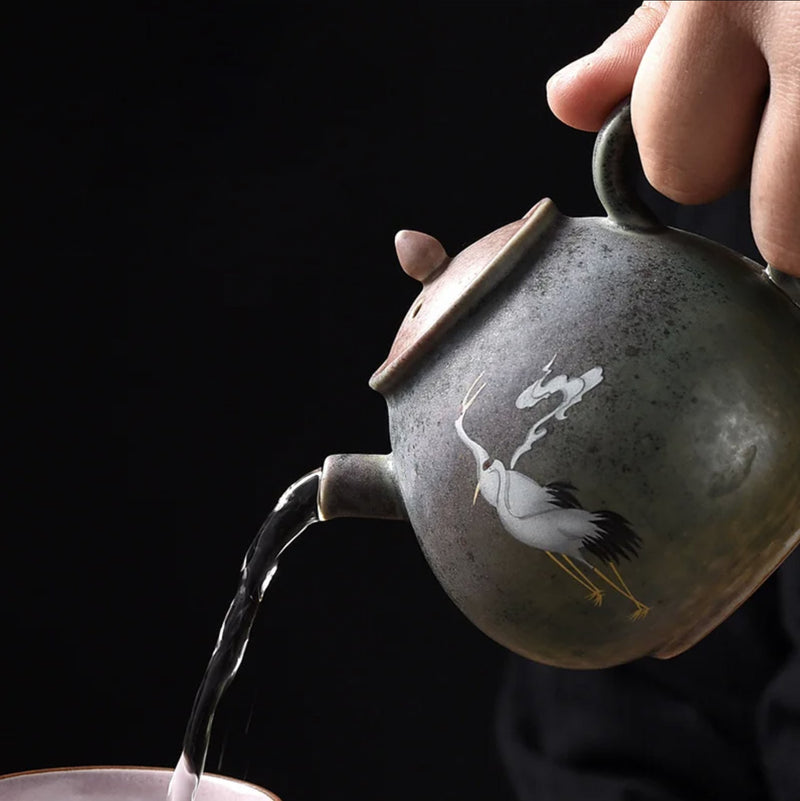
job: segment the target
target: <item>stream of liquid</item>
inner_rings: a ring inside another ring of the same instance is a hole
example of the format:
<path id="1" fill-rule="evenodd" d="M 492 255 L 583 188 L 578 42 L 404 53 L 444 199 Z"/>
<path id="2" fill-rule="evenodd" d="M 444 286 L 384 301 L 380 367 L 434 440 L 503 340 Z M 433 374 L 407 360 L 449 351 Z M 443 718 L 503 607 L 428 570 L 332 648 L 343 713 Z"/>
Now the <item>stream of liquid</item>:
<path id="1" fill-rule="evenodd" d="M 196 694 L 184 737 L 181 755 L 171 779 L 167 795 L 168 801 L 192 801 L 203 773 L 215 710 L 223 694 L 237 673 L 245 652 L 252 624 L 265 591 L 276 571 L 279 557 L 288 545 L 311 524 L 318 521 L 317 499 L 320 471 L 316 470 L 306 475 L 288 488 L 263 524 L 249 548 L 242 564 L 239 585 L 221 626 L 217 641 Z"/>

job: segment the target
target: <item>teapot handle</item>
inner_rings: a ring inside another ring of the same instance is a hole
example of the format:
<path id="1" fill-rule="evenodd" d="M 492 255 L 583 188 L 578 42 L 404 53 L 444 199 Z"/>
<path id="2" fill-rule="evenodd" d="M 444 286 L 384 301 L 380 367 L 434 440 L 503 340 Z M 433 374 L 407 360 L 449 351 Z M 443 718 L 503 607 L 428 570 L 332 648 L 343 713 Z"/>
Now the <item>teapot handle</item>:
<path id="1" fill-rule="evenodd" d="M 598 197 L 611 221 L 624 228 L 642 231 L 662 229 L 662 225 L 638 195 L 630 179 L 630 160 L 632 156 L 639 158 L 631 120 L 630 98 L 617 106 L 596 136 L 592 160 L 592 171 L 595 190 Z"/>
<path id="2" fill-rule="evenodd" d="M 597 135 L 593 151 L 592 170 L 595 191 L 610 220 L 621 227 L 641 231 L 664 229 L 662 225 L 638 195 L 630 179 L 630 159 L 635 156 L 638 160 L 638 150 L 634 136 L 631 118 L 630 97 L 617 106 Z M 800 278 L 782 273 L 767 264 L 766 273 L 773 283 L 785 292 L 794 303 L 800 306 Z"/>

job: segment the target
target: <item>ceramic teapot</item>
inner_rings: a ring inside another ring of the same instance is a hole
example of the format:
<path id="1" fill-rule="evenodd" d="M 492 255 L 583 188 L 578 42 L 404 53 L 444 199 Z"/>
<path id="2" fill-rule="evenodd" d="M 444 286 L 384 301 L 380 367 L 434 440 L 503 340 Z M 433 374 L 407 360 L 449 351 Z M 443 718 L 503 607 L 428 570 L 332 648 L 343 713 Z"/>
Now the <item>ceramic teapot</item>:
<path id="1" fill-rule="evenodd" d="M 780 289 L 763 267 L 708 239 L 662 226 L 629 187 L 624 166 L 635 148 L 628 104 L 621 106 L 597 136 L 593 157 L 593 181 L 608 218 L 568 218 L 544 198 L 521 219 L 492 232 L 451 259 L 435 239 L 417 232 L 400 232 L 395 243 L 402 268 L 423 284 L 385 360 L 369 382 L 387 401 L 392 452 L 387 455 L 344 454 L 325 459 L 318 500 L 321 519 L 350 516 L 408 519 L 438 580 L 465 616 L 496 641 L 529 659 L 566 668 L 600 668 L 650 655 L 666 658 L 688 649 L 734 611 L 776 569 L 800 539 L 800 312 L 790 277 Z"/>

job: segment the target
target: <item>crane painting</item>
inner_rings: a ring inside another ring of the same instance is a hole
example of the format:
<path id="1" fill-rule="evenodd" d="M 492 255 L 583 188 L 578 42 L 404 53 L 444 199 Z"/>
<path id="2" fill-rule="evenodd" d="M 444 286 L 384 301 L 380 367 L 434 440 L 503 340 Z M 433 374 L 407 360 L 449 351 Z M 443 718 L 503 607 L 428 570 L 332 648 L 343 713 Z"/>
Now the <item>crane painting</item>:
<path id="1" fill-rule="evenodd" d="M 603 381 L 602 367 L 594 367 L 577 377 L 557 376 L 548 379 L 556 356 L 543 368 L 543 376 L 519 395 L 515 404 L 518 409 L 531 408 L 541 401 L 552 396 L 560 397 L 559 405 L 532 425 L 524 441 L 512 456 L 509 469 L 498 459 L 491 457 L 485 448 L 469 436 L 464 427 L 464 417 L 487 383 L 481 383 L 483 373 L 474 381 L 465 394 L 455 426 L 458 437 L 471 450 L 477 469 L 477 483 L 472 503 L 476 504 L 479 493 L 497 513 L 503 528 L 513 537 L 524 544 L 542 551 L 572 579 L 589 592 L 586 598 L 598 607 L 602 605 L 607 586 L 634 605 L 630 617 L 633 621 L 643 619 L 651 609 L 633 594 L 618 569 L 619 560 L 637 557 L 642 541 L 622 515 L 607 510 L 589 511 L 583 508 L 575 496 L 576 490 L 570 483 L 560 481 L 542 485 L 523 473 L 513 469 L 522 455 L 548 433 L 543 424 L 551 419 L 564 420 L 568 409 L 582 400 L 585 394 Z M 589 559 L 603 563 L 603 570 Z"/>

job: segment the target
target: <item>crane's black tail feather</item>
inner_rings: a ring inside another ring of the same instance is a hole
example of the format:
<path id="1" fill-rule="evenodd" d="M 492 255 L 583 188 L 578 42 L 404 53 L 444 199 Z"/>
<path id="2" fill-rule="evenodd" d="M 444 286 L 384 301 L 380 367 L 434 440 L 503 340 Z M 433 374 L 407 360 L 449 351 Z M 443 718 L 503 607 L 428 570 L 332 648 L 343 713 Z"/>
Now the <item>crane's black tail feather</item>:
<path id="1" fill-rule="evenodd" d="M 621 558 L 628 560 L 637 556 L 642 543 L 641 538 L 633 530 L 629 522 L 622 516 L 612 511 L 602 510 L 592 514 L 592 520 L 596 530 L 583 538 L 582 543 L 585 550 L 604 561 L 619 564 Z"/>
<path id="2" fill-rule="evenodd" d="M 642 543 L 641 539 L 632 528 L 630 523 L 621 515 L 612 511 L 600 510 L 592 514 L 591 521 L 594 530 L 587 534 L 582 541 L 582 547 L 588 552 L 604 561 L 619 564 L 621 558 L 628 560 L 637 556 Z M 556 481 L 544 485 L 553 505 L 562 509 L 584 509 L 574 494 L 578 491 L 575 486 L 565 481 Z"/>
<path id="3" fill-rule="evenodd" d="M 571 483 L 560 481 L 556 481 L 545 485 L 544 489 L 546 489 L 553 505 L 563 509 L 576 508 L 580 509 L 583 508 L 573 493 L 577 490 Z"/>

